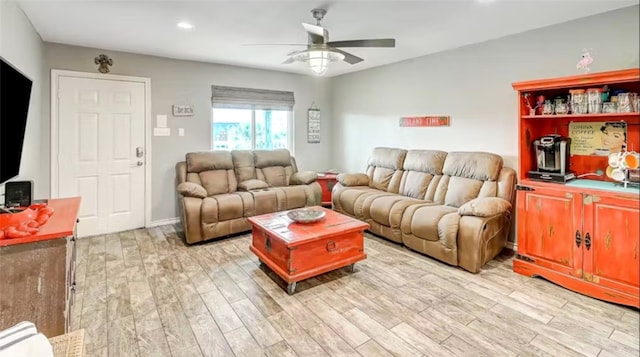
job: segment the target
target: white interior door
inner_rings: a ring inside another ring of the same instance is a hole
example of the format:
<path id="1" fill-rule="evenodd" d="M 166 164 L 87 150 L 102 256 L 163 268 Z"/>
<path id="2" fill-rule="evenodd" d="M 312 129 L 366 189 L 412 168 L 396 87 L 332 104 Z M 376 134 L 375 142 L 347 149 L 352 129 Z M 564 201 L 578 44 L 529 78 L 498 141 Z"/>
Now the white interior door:
<path id="1" fill-rule="evenodd" d="M 78 236 L 85 236 L 127 230 L 144 226 L 145 158 L 145 85 L 139 82 L 59 76 L 58 85 L 58 160 L 57 181 L 59 197 L 82 196 L 77 230 Z"/>

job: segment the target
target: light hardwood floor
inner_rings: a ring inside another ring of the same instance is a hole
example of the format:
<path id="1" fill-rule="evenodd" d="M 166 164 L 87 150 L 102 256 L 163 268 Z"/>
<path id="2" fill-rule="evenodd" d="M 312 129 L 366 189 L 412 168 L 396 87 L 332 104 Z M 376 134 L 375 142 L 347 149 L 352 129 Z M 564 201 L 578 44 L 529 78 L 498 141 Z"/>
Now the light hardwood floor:
<path id="1" fill-rule="evenodd" d="M 356 272 L 352 274 L 343 269 L 299 283 L 295 296 L 287 295 L 281 282 L 249 252 L 250 236 L 245 235 L 187 247 L 178 236 L 180 227 L 169 225 L 77 240 L 77 294 L 72 310 L 72 329 L 84 328 L 88 356 L 347 356 L 627 356 L 639 356 L 639 314 L 637 310 L 603 302 L 571 292 L 541 279 L 527 278 L 512 272 L 511 258 L 503 256 L 489 263 L 481 273 L 475 275 L 446 265 L 371 235 L 367 235 L 365 248 L 368 258 L 356 265 Z"/>

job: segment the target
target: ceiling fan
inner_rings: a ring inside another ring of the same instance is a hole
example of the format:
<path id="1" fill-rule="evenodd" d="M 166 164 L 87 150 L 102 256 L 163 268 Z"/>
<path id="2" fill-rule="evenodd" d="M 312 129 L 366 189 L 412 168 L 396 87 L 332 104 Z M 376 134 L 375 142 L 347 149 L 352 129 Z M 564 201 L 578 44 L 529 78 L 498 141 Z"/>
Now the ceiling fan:
<path id="1" fill-rule="evenodd" d="M 306 50 L 295 51 L 288 53 L 288 59 L 283 62 L 283 64 L 290 64 L 297 61 L 307 63 L 314 74 L 320 76 L 327 72 L 329 63 L 343 60 L 350 64 L 355 64 L 363 61 L 364 59 L 339 49 L 337 47 L 381 47 L 391 48 L 395 47 L 395 39 L 390 38 L 384 39 L 368 39 L 337 41 L 329 41 L 329 34 L 328 30 L 322 27 L 321 22 L 327 12 L 327 9 L 316 8 L 311 11 L 313 17 L 316 21 L 315 25 L 305 23 L 301 23 L 308 35 L 308 42 Z"/>

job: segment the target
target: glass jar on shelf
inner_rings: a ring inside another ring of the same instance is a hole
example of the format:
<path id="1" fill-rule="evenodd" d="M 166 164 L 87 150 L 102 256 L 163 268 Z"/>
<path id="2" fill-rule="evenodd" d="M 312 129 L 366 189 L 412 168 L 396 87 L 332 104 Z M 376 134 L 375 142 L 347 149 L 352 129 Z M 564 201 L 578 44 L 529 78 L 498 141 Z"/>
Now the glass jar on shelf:
<path id="1" fill-rule="evenodd" d="M 584 89 L 573 89 L 569 91 L 571 100 L 571 114 L 588 114 L 588 100 L 587 95 Z"/>
<path id="2" fill-rule="evenodd" d="M 603 92 L 602 88 L 590 88 L 586 90 L 588 104 L 587 109 L 588 113 L 602 113 L 602 92 Z"/>
<path id="3" fill-rule="evenodd" d="M 634 107 L 635 107 L 636 97 L 637 99 L 637 93 L 632 93 L 628 92 L 626 93 L 622 93 L 618 94 L 618 112 L 627 113 L 636 111 Z"/>
<path id="4" fill-rule="evenodd" d="M 568 114 L 569 110 L 568 105 L 565 99 L 561 97 L 557 97 L 555 100 L 554 107 L 554 113 L 558 115 L 561 115 Z"/>

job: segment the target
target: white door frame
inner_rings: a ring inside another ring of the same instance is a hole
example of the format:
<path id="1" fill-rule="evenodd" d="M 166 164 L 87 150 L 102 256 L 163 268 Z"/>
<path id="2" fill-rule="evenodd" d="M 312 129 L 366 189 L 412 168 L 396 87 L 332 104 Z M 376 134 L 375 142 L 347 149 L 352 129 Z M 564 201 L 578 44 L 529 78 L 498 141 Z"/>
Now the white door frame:
<path id="1" fill-rule="evenodd" d="M 151 157 L 151 117 L 150 78 L 117 75 L 96 73 L 91 73 L 63 70 L 51 69 L 51 119 L 50 166 L 51 198 L 58 198 L 58 126 L 59 122 L 58 111 L 58 82 L 60 77 L 70 77 L 109 80 L 144 83 L 145 92 L 145 180 L 144 205 L 145 227 L 151 226 Z"/>

